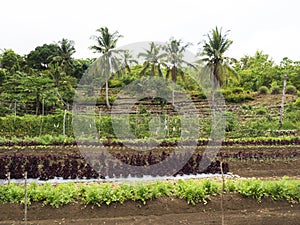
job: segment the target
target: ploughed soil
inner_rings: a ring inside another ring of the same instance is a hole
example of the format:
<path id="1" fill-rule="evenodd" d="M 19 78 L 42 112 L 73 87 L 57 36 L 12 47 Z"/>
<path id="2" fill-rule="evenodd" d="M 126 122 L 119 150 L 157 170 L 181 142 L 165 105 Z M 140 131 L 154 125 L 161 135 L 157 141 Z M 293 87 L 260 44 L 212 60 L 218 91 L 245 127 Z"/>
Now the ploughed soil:
<path id="1" fill-rule="evenodd" d="M 237 225 L 245 224 L 252 225 L 250 224 L 279 225 L 286 224 L 295 225 L 299 224 L 300 218 L 300 203 L 290 203 L 284 200 L 274 201 L 268 198 L 264 199 L 259 204 L 256 199 L 248 198 L 244 198 L 237 194 L 227 194 L 224 196 L 223 213 L 221 209 L 221 196 L 212 196 L 210 201 L 207 204 L 199 203 L 194 206 L 188 205 L 186 201 L 182 199 L 161 198 L 156 200 L 150 201 L 144 206 L 142 203 L 130 201 L 123 204 L 113 204 L 109 206 L 83 206 L 79 204 L 67 205 L 57 209 L 50 206 L 44 206 L 40 203 L 35 203 L 28 207 L 28 215 L 27 224 L 37 225 L 64 224 L 85 225 L 108 224 L 171 224 L 222 224 L 222 216 L 224 216 L 224 224 Z M 24 206 L 15 204 L 0 204 L 0 224 L 24 224 Z"/>

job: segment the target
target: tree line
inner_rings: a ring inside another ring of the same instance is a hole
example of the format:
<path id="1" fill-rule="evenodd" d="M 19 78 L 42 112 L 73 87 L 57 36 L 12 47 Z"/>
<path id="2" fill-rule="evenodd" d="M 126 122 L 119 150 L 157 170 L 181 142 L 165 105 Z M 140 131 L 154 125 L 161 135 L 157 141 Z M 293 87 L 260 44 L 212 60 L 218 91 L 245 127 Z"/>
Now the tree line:
<path id="1" fill-rule="evenodd" d="M 295 91 L 300 90 L 300 61 L 293 61 L 286 57 L 277 65 L 268 54 L 258 51 L 252 56 L 246 55 L 239 60 L 225 55 L 233 42 L 228 36 L 230 31 L 223 32 L 221 28 L 216 27 L 207 33 L 204 39 L 199 42 L 200 50 L 198 54 L 199 60 L 192 63 L 184 60 L 184 53 L 191 44 L 178 39 L 172 38 L 163 46 L 151 42 L 148 49 L 137 56 L 143 60 L 140 64 L 131 56 L 130 52 L 116 49 L 118 40 L 123 37 L 118 31 L 112 32 L 106 27 L 101 27 L 92 38 L 95 44 L 89 47 L 92 51 L 100 53 L 107 63 L 106 68 L 107 73 L 113 73 L 113 66 L 117 63 L 121 65 L 117 73 L 112 76 L 105 75 L 105 104 L 110 107 L 108 90 L 113 80 L 124 81 L 130 77 L 131 81 L 141 76 L 161 76 L 170 80 L 172 84 L 180 82 L 187 82 L 186 86 L 189 91 L 194 91 L 192 82 L 185 78 L 190 68 L 201 67 L 207 69 L 209 78 L 215 86 L 212 90 L 212 97 L 217 84 L 224 89 L 240 88 L 251 93 L 263 90 L 275 90 L 281 87 L 284 72 L 288 75 L 288 85 L 293 86 Z M 96 59 L 74 59 L 75 47 L 75 42 L 64 38 L 56 43 L 46 44 L 37 47 L 26 55 L 21 56 L 11 49 L 4 49 L 0 55 L 0 100 L 1 104 L 0 109 L 1 115 L 5 115 L 14 103 L 23 104 L 21 110 L 25 112 L 30 109 L 34 109 L 35 114 L 44 114 L 45 110 L 51 113 L 58 109 L 69 109 L 72 102 L 76 86 L 83 75 Z M 174 84 L 172 86 L 172 102 L 174 105 Z"/>

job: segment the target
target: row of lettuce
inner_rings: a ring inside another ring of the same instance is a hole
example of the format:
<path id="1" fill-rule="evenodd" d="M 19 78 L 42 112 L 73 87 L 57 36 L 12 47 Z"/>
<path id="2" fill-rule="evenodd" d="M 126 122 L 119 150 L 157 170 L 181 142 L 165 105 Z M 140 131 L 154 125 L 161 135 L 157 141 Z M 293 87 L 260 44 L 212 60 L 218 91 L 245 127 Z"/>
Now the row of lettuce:
<path id="1" fill-rule="evenodd" d="M 91 155 L 84 158 L 80 155 L 67 155 L 63 157 L 49 154 L 41 156 L 31 155 L 25 155 L 19 154 L 0 156 L 0 179 L 6 179 L 9 173 L 9 178 L 19 179 L 23 179 L 26 170 L 28 178 L 43 180 L 53 179 L 57 177 L 65 179 L 105 179 L 105 177 L 114 178 L 127 178 L 130 176 L 137 177 L 141 177 L 145 175 L 160 176 L 185 175 L 205 173 L 212 174 L 221 173 L 221 165 L 219 160 L 212 161 L 204 155 L 199 154 L 175 153 L 171 155 L 163 151 L 162 153 L 134 154 L 114 154 L 114 159 L 111 159 L 111 154 L 99 153 L 95 155 Z M 229 167 L 227 163 L 222 163 L 222 169 L 224 173 L 229 173 Z M 201 170 L 200 166 L 202 161 L 207 162 L 207 168 Z M 154 165 L 162 164 L 158 167 Z M 169 162 L 162 162 L 165 160 Z"/>
<path id="2" fill-rule="evenodd" d="M 39 185 L 36 183 L 30 183 L 27 187 L 27 197 L 26 203 L 30 204 L 34 202 L 41 202 L 45 205 L 50 205 L 57 208 L 66 204 L 77 203 L 87 205 L 89 204 L 98 206 L 109 205 L 112 203 L 119 203 L 123 204 L 127 201 L 135 201 L 145 205 L 149 201 L 162 197 L 167 197 L 185 199 L 188 204 L 207 203 L 212 195 L 220 195 L 224 190 L 224 193 L 237 193 L 245 197 L 253 198 L 261 201 L 265 198 L 271 198 L 274 200 L 286 200 L 293 203 L 300 202 L 300 180 L 291 180 L 286 177 L 281 180 L 274 181 L 258 180 L 254 179 L 246 180 L 226 180 L 223 187 L 222 182 L 218 181 L 204 180 L 190 180 L 168 181 L 161 181 L 141 183 L 124 183 L 120 184 L 104 183 L 91 183 L 87 184 L 79 183 L 66 183 L 53 185 L 49 183 Z M 0 185 L 0 203 L 25 203 L 24 185 L 19 185 L 12 183 L 9 185 Z"/>

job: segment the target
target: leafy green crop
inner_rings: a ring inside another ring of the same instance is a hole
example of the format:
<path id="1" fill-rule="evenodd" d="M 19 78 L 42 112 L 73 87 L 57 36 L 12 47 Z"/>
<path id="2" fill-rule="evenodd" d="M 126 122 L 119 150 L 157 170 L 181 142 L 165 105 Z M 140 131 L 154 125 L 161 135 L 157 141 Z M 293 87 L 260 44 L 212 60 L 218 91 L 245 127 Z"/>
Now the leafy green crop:
<path id="1" fill-rule="evenodd" d="M 176 182 L 162 181 L 139 183 L 125 183 L 121 184 L 103 183 L 77 184 L 72 182 L 54 185 L 47 183 L 40 185 L 31 182 L 28 186 L 28 194 L 27 203 L 30 204 L 33 202 L 42 202 L 46 205 L 50 205 L 57 208 L 63 205 L 72 203 L 89 204 L 100 206 L 104 204 L 109 205 L 112 203 L 123 203 L 130 200 L 139 202 L 146 204 L 148 200 L 153 200 L 162 197 L 173 197 L 186 199 L 188 204 L 196 204 L 202 201 L 205 205 L 209 200 L 211 195 L 219 195 L 222 191 L 222 183 L 218 181 L 204 180 L 180 180 Z M 227 193 L 238 193 L 246 197 L 251 197 L 260 201 L 265 197 L 270 197 L 274 200 L 284 199 L 291 202 L 300 202 L 300 180 L 290 180 L 286 177 L 281 180 L 275 181 L 269 181 L 253 179 L 245 180 L 226 180 L 224 190 Z M 13 183 L 0 186 L 0 203 L 24 203 L 24 185 L 19 185 Z"/>

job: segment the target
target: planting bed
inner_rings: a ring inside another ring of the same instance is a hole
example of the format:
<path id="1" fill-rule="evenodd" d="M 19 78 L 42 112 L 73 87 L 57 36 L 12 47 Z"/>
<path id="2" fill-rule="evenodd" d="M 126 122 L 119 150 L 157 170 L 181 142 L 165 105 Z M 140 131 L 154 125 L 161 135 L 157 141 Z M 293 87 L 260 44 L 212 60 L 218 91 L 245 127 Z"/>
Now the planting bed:
<path id="1" fill-rule="evenodd" d="M 208 204 L 187 205 L 186 201 L 181 199 L 176 199 L 162 198 L 154 201 L 150 201 L 147 205 L 141 207 L 139 203 L 133 202 L 128 202 L 123 205 L 117 204 L 113 204 L 109 206 L 97 207 L 89 206 L 85 207 L 77 204 L 63 206 L 62 208 L 56 209 L 49 206 L 44 206 L 40 203 L 36 203 L 28 208 L 28 224 L 37 225 L 69 224 L 80 225 L 92 224 L 93 225 L 104 224 L 109 225 L 122 224 L 126 225 L 137 224 L 167 224 L 171 225 L 176 224 L 205 224 L 209 225 L 214 224 L 221 224 L 220 196 L 213 196 Z M 281 224 L 294 225 L 299 224 L 300 218 L 300 204 L 291 204 L 283 200 L 274 202 L 272 199 L 265 199 L 259 204 L 256 199 L 244 198 L 236 194 L 229 194 L 224 196 L 224 203 L 225 215 L 224 220 L 225 224 L 236 225 L 246 224 L 251 225 L 283 225 Z M 1 217 L 0 224 L 6 225 L 17 224 L 25 224 L 22 221 L 24 217 L 24 206 L 13 204 L 0 204 Z"/>
<path id="2" fill-rule="evenodd" d="M 108 206 L 104 205 L 100 207 L 88 204 L 87 207 L 76 202 L 61 206 L 58 210 L 48 205 L 44 206 L 39 202 L 34 202 L 28 208 L 28 224 L 48 225 L 53 224 L 125 224 L 221 224 L 222 211 L 220 206 L 221 195 L 212 196 L 208 204 L 199 203 L 194 206 L 189 204 L 183 199 L 163 197 L 148 201 L 146 205 L 138 201 L 127 201 L 122 204 L 118 203 L 112 203 Z M 254 177 L 269 180 L 277 180 L 284 176 L 288 176 L 296 180 L 300 180 L 300 146 L 298 142 L 274 142 L 270 143 L 261 141 L 260 142 L 238 143 L 228 143 L 222 146 L 215 161 L 222 161 L 228 166 L 230 173 L 243 177 Z M 225 224 L 267 224 L 284 224 L 297 225 L 300 220 L 300 207 L 299 203 L 282 200 L 275 201 L 268 197 L 262 199 L 261 203 L 250 197 L 246 198 L 236 193 L 225 193 L 224 198 L 224 218 Z M 0 158 L 19 156 L 26 158 L 30 157 L 45 158 L 49 157 L 51 163 L 57 161 L 65 162 L 70 156 L 82 160 L 78 147 L 73 145 L 55 146 L 0 146 Z M 24 205 L 5 203 L 0 205 L 0 224 L 24 224 Z M 122 159 L 138 153 L 123 146 L 113 144 L 109 149 L 110 153 Z M 161 159 L 163 152 L 167 157 L 172 151 L 175 144 L 166 144 L 157 148 L 152 154 Z M 195 156 L 203 154 L 205 147 L 200 144 L 194 152 Z M 90 150 L 96 148 L 89 145 Z M 141 152 L 145 155 L 150 152 Z M 189 148 L 187 144 L 184 148 Z"/>
<path id="3" fill-rule="evenodd" d="M 240 143 L 228 142 L 221 147 L 214 164 L 205 173 L 220 173 L 219 166 L 219 159 L 225 163 L 224 172 L 230 172 L 236 175 L 247 177 L 271 177 L 276 176 L 280 177 L 285 176 L 300 176 L 300 148 L 299 141 L 286 141 L 282 142 L 273 140 L 275 141 L 261 141 L 257 142 L 251 141 Z M 21 156 L 24 164 L 24 159 L 36 160 L 41 163 L 46 165 L 50 164 L 43 174 L 43 166 L 39 166 L 39 171 L 33 170 L 34 164 L 30 163 L 27 166 L 37 173 L 36 177 L 41 177 L 45 180 L 57 175 L 63 176 L 63 169 L 66 178 L 99 177 L 90 166 L 85 163 L 77 146 L 73 145 L 55 145 L 53 146 L 0 146 L 0 161 L 10 158 L 17 160 Z M 127 147 L 118 145 L 113 143 L 105 149 L 119 160 L 128 164 L 137 165 L 145 165 L 154 164 L 168 157 L 174 149 L 174 143 L 168 143 L 158 147 L 151 151 L 151 156 L 149 151 L 135 151 Z M 193 160 L 188 162 L 183 170 L 179 171 L 178 174 L 195 174 L 202 171 L 197 171 L 197 164 L 207 147 L 199 145 L 195 150 Z M 94 152 L 99 153 L 96 147 L 91 145 L 84 149 L 85 152 L 91 152 L 92 157 Z M 9 164 L 4 163 L 5 169 L 2 170 L 2 178 L 8 170 Z M 26 166 L 26 162 L 23 167 L 17 171 L 19 179 Z M 56 174 L 49 174 L 49 170 L 55 170 Z M 188 145 L 182 147 L 183 150 L 189 149 Z M 73 171 L 72 175 L 72 167 L 76 167 Z M 110 172 L 106 171 L 107 175 Z"/>

